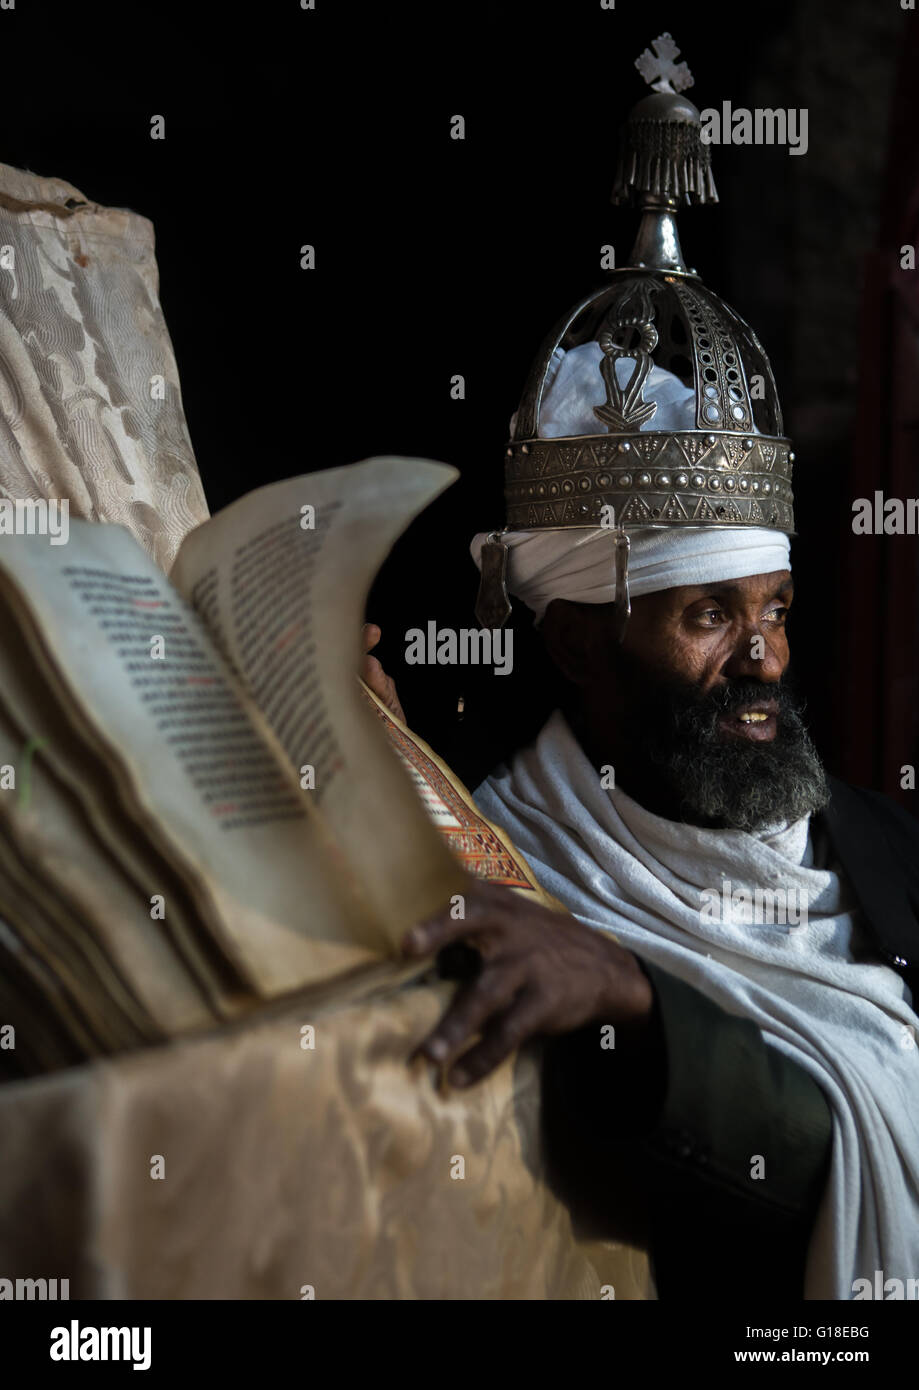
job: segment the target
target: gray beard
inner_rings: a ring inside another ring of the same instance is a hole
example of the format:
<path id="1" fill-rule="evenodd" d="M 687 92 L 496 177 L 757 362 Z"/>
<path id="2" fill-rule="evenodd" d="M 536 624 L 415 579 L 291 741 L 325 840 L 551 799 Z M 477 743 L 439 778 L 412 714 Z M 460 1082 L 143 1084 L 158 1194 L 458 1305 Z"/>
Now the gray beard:
<path id="1" fill-rule="evenodd" d="M 779 824 L 790 824 L 823 808 L 831 799 L 826 773 L 802 719 L 803 705 L 784 678 L 780 683 L 768 686 L 756 680 L 732 681 L 723 689 L 701 698 L 690 684 L 657 682 L 649 699 L 647 689 L 633 707 L 635 712 L 627 727 L 679 804 L 683 818 L 691 823 L 749 831 Z M 777 731 L 773 741 L 757 743 L 722 736 L 717 725 L 720 716 L 765 695 L 778 700 Z"/>

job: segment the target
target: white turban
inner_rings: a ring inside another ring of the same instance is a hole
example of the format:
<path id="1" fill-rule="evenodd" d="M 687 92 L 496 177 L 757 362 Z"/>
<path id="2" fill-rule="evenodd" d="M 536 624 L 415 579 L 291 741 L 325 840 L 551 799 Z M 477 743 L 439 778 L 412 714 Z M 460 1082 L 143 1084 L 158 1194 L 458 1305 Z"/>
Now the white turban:
<path id="1" fill-rule="evenodd" d="M 725 527 L 642 528 L 629 531 L 629 588 L 632 598 L 674 587 L 703 584 L 790 569 L 790 543 L 787 535 L 769 528 Z M 568 528 L 506 532 L 501 538 L 508 548 L 507 588 L 532 610 L 538 623 L 550 602 L 556 598 L 589 603 L 608 603 L 615 600 L 615 530 Z M 475 535 L 470 548 L 477 566 L 488 532 Z"/>
<path id="2" fill-rule="evenodd" d="M 630 596 L 636 597 L 674 587 L 704 584 L 790 569 L 790 539 L 775 529 L 744 526 L 670 527 L 629 529 L 630 550 L 628 567 Z M 556 598 L 589 603 L 614 602 L 616 531 L 607 528 L 547 528 L 504 533 L 501 538 L 508 549 L 507 588 L 532 610 L 538 623 L 550 602 Z M 602 428 L 593 409 L 607 398 L 600 367 L 604 354 L 595 341 L 567 351 L 557 348 L 547 372 L 537 431 L 539 438 L 601 433 Z M 655 366 L 650 373 L 641 398 L 656 401 L 658 409 L 640 428 L 675 431 L 695 429 L 695 394 L 671 373 Z M 488 532 L 474 536 L 470 549 L 477 566 Z M 633 362 L 625 358 L 616 363 L 617 378 L 622 386 Z"/>

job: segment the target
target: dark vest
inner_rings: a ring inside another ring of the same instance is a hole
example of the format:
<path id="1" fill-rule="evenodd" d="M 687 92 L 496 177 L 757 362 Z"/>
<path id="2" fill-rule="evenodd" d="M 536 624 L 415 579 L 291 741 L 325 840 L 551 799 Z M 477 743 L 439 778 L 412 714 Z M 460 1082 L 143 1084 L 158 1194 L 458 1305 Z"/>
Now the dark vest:
<path id="1" fill-rule="evenodd" d="M 863 915 L 863 927 L 889 965 L 904 977 L 912 993 L 914 1010 L 919 1004 L 919 822 L 881 793 L 855 787 L 830 776 L 831 802 L 827 808 L 814 817 L 813 830 L 823 829 L 852 886 Z"/>

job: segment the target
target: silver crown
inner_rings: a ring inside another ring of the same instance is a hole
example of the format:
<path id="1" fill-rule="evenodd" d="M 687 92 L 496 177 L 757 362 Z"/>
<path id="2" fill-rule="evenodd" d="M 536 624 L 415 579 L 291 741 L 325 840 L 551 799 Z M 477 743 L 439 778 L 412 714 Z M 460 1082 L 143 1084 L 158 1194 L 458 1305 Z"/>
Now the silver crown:
<path id="1" fill-rule="evenodd" d="M 547 336 L 530 372 L 506 449 L 507 529 L 595 527 L 614 514 L 617 527 L 755 525 L 794 534 L 791 441 L 784 435 L 781 409 L 769 361 L 753 330 L 684 264 L 675 217 L 681 205 L 718 201 L 698 111 L 680 92 L 693 80 L 669 34 L 662 36 L 635 64 L 656 89 L 634 107 L 625 126 L 613 202 L 634 201 L 643 213 L 628 267 L 608 272 L 606 283 L 573 307 Z M 597 403 L 581 415 L 578 432 L 544 434 L 545 410 L 561 355 L 594 343 L 591 355 Z M 684 396 L 678 427 L 666 427 L 660 384 Z"/>

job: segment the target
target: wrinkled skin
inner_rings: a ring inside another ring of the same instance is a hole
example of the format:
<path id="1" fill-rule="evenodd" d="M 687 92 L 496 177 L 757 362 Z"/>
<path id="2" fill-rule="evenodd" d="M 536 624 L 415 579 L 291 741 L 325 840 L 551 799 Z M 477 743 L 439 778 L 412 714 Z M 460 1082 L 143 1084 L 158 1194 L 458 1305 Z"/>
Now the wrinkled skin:
<path id="1" fill-rule="evenodd" d="M 481 971 L 472 981 L 460 987 L 440 1023 L 417 1051 L 447 1068 L 450 1083 L 461 1087 L 485 1076 L 518 1047 L 535 1035 L 550 1036 L 572 1031 L 592 1022 L 615 1024 L 618 1030 L 639 1036 L 650 1020 L 653 1001 L 651 986 L 636 957 L 604 933 L 538 905 L 527 904 L 509 889 L 472 882 L 464 897 L 465 920 L 454 920 L 446 913 L 416 927 L 405 937 L 404 955 L 423 957 L 460 940 L 475 948 L 482 957 Z M 471 1039 L 480 1034 L 482 1039 L 466 1051 Z M 454 1064 L 462 1052 L 461 1065 Z"/>
<path id="2" fill-rule="evenodd" d="M 387 708 L 405 723 L 405 715 L 398 697 L 394 681 L 384 671 L 381 664 L 377 658 L 368 654 L 378 644 L 382 636 L 381 629 L 373 624 L 365 623 L 362 632 L 362 638 L 364 653 L 361 676 L 365 683 L 382 701 Z"/>
<path id="3" fill-rule="evenodd" d="M 522 899 L 510 889 L 469 881 L 463 920 L 453 920 L 449 910 L 409 931 L 402 946 L 406 956 L 424 957 L 461 940 L 482 956 L 479 973 L 461 985 L 443 1018 L 418 1048 L 418 1053 L 446 1067 L 449 1082 L 459 1087 L 480 1080 L 529 1038 L 562 1034 L 593 1022 L 609 1023 L 626 1032 L 640 1048 L 651 1027 L 654 993 L 637 957 L 602 932 Z M 793 596 L 789 571 L 713 584 L 675 588 L 634 599 L 624 643 L 652 671 L 693 682 L 703 695 L 735 679 L 760 682 L 766 706 L 770 689 L 783 675 L 790 659 L 784 621 Z M 612 605 L 585 605 L 555 599 L 544 616 L 543 633 L 550 656 L 578 692 L 578 736 L 595 766 L 614 765 L 618 783 L 656 814 L 677 818 L 665 786 L 648 787 L 638 753 L 624 732 L 629 695 L 614 680 Z M 389 707 L 404 719 L 393 682 L 375 659 L 365 655 L 362 677 Z M 379 642 L 380 628 L 364 627 L 365 653 Z M 729 726 L 723 738 L 754 737 Z M 762 638 L 762 657 L 752 656 L 756 637 Z M 758 728 L 756 738 L 770 737 L 769 729 Z"/>

